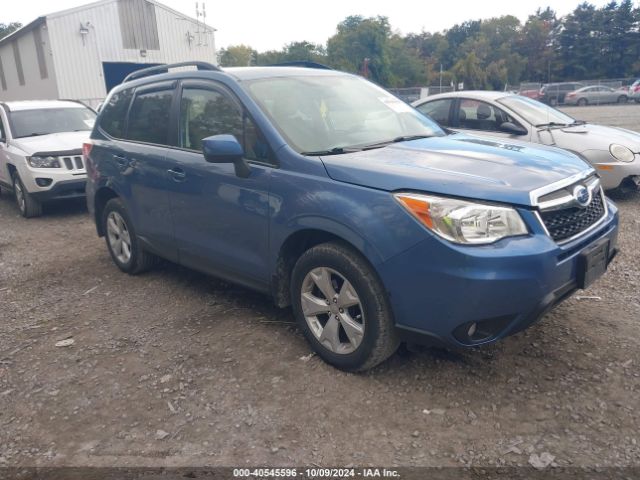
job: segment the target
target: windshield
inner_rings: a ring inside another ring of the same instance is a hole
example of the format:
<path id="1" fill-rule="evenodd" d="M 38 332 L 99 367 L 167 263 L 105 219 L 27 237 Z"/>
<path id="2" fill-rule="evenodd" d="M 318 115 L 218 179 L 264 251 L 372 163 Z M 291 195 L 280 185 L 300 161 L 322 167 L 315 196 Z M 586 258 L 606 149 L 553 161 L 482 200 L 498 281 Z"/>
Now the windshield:
<path id="1" fill-rule="evenodd" d="M 310 76 L 304 76 L 261 79 L 248 82 L 249 93 L 269 117 L 293 149 L 301 153 L 344 153 L 349 149 L 382 146 L 386 143 L 405 140 L 409 137 L 440 136 L 445 135 L 444 131 L 434 122 L 388 92 L 361 78 L 343 75 L 330 76 L 326 75 Z"/>
<path id="2" fill-rule="evenodd" d="M 527 97 L 514 95 L 501 98 L 496 101 L 508 107 L 521 116 L 531 124 L 535 126 L 539 126 L 551 124 L 560 124 L 565 125 L 574 123 L 575 119 L 568 115 L 547 105 Z"/>
<path id="3" fill-rule="evenodd" d="M 12 111 L 9 115 L 13 138 L 19 138 L 63 132 L 84 131 L 89 131 L 92 129 L 96 116 L 94 112 L 87 108 L 44 108 L 42 109 L 22 110 Z"/>

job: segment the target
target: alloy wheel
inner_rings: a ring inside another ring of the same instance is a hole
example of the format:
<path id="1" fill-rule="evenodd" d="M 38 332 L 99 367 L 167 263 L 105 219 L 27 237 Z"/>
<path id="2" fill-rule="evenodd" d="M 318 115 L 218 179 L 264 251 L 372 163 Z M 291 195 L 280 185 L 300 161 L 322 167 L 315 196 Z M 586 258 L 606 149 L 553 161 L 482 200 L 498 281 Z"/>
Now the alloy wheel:
<path id="1" fill-rule="evenodd" d="M 361 301 L 353 285 L 341 274 L 335 270 L 325 267 L 313 268 L 305 277 L 301 289 L 301 307 L 307 323 L 315 338 L 326 348 L 335 354 L 350 354 L 358 348 L 364 338 L 365 328 L 365 319 Z"/>
<path id="2" fill-rule="evenodd" d="M 109 213 L 107 220 L 107 237 L 112 251 L 117 260 L 123 264 L 128 263 L 131 257 L 131 237 L 126 224 L 123 218 L 118 212 L 113 211 Z"/>

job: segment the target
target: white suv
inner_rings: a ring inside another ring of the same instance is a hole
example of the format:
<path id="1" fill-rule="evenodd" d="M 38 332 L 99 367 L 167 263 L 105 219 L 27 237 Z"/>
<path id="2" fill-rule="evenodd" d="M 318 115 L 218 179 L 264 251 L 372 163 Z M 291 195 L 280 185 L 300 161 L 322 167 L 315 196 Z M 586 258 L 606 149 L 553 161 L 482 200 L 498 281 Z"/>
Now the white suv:
<path id="1" fill-rule="evenodd" d="M 34 217 L 42 214 L 42 203 L 52 200 L 85 196 L 86 172 L 82 155 L 82 143 L 88 139 L 96 116 L 95 112 L 81 103 L 72 101 L 16 101 L 0 103 L 0 187 L 13 190 L 20 213 L 25 217 Z"/>

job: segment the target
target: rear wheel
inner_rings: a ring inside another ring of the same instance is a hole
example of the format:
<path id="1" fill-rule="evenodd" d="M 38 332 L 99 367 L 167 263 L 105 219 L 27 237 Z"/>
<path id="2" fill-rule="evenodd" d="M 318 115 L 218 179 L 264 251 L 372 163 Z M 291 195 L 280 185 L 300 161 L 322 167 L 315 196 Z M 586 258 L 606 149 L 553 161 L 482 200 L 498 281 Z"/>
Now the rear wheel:
<path id="1" fill-rule="evenodd" d="M 102 229 L 105 234 L 105 238 L 108 249 L 114 263 L 124 272 L 131 274 L 141 273 L 149 269 L 155 264 L 157 257 L 149 252 L 145 251 L 136 235 L 134 227 L 129 215 L 120 199 L 114 198 L 107 203 L 104 209 L 102 217 Z"/>
<path id="2" fill-rule="evenodd" d="M 31 218 L 39 216 L 42 214 L 42 204 L 37 200 L 26 190 L 22 181 L 16 172 L 13 177 L 13 187 L 16 204 L 22 216 L 26 218 Z"/>
<path id="3" fill-rule="evenodd" d="M 585 98 L 580 98 L 577 103 L 577 105 L 582 106 L 586 106 L 588 104 L 588 100 Z"/>
<path id="4" fill-rule="evenodd" d="M 622 104 L 627 103 L 628 99 L 628 97 L 624 95 L 622 95 L 618 97 L 617 103 Z"/>
<path id="5" fill-rule="evenodd" d="M 392 312 L 383 287 L 374 270 L 358 252 L 340 243 L 320 244 L 301 255 L 294 268 L 291 281 L 291 295 L 294 312 L 299 326 L 312 347 L 327 363 L 346 371 L 362 371 L 381 363 L 396 351 L 399 341 L 394 325 Z"/>

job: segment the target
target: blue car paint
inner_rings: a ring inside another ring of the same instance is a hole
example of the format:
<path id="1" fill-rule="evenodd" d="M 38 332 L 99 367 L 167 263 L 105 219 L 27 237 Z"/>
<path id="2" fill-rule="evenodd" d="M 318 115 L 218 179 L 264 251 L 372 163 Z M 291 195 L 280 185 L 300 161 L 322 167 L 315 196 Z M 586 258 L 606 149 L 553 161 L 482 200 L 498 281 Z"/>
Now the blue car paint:
<path id="1" fill-rule="evenodd" d="M 389 294 L 397 326 L 419 334 L 425 334 L 452 345 L 463 345 L 451 334 L 455 328 L 471 321 L 504 316 L 511 318 L 507 327 L 489 341 L 495 341 L 533 322 L 565 293 L 575 290 L 577 255 L 598 238 L 609 238 L 614 249 L 617 232 L 617 209 L 608 199 L 608 216 L 592 233 L 559 247 L 545 232 L 531 206 L 530 191 L 592 168 L 574 155 L 557 149 L 509 142 L 498 143 L 463 135 L 416 140 L 369 151 L 325 157 L 306 157 L 292 150 L 270 121 L 242 87 L 243 80 L 283 75 L 335 75 L 335 72 L 285 68 L 228 69 L 226 74 L 214 72 L 178 72 L 127 82 L 126 88 L 164 80 L 198 79 L 218 81 L 235 94 L 263 134 L 277 160 L 276 166 L 251 165 L 251 175 L 246 179 L 236 177 L 232 164 L 207 164 L 199 154 L 166 148 L 164 153 L 107 137 L 96 125 L 92 134 L 91 160 L 96 171 L 87 188 L 89 209 L 94 212 L 96 192 L 106 187 L 120 196 L 149 249 L 196 269 L 212 273 L 265 292 L 273 292 L 280 253 L 287 239 L 302 231 L 323 231 L 342 239 L 360 251 L 374 267 Z M 516 205 L 531 234 L 507 239 L 486 246 L 458 246 L 433 235 L 402 208 L 391 193 L 398 190 L 420 191 Z M 153 156 L 161 167 L 127 176 L 116 164 L 113 156 L 122 152 L 138 154 L 142 164 Z M 187 170 L 187 182 L 173 182 L 159 171 L 178 162 Z M 132 200 L 135 192 L 149 197 L 143 203 Z"/>

